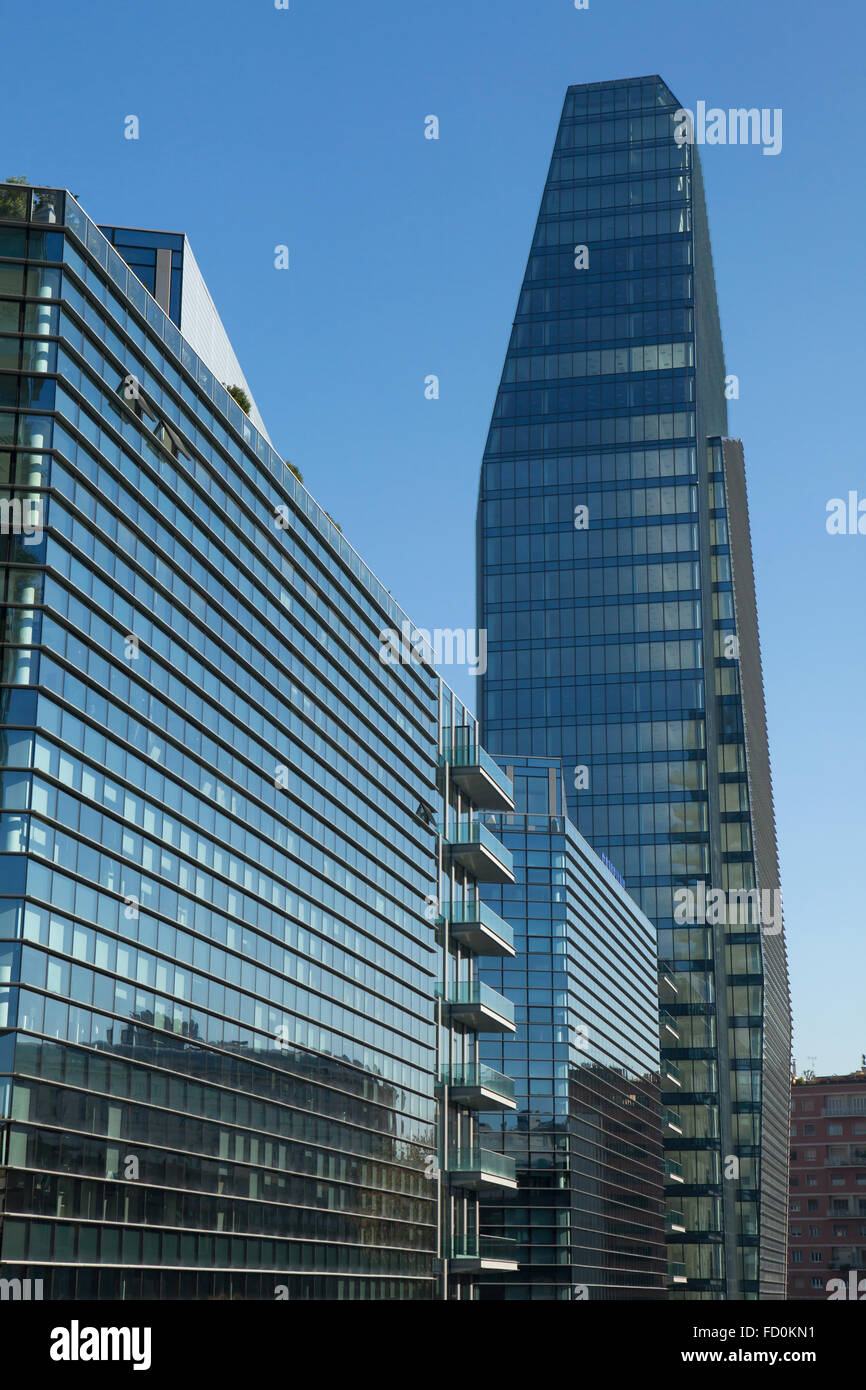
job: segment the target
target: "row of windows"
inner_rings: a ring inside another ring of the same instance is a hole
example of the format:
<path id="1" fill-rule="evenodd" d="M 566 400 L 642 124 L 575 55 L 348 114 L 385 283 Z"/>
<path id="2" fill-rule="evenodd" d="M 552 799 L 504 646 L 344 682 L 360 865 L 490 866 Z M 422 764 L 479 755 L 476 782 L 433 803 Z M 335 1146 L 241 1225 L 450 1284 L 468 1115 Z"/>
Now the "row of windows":
<path id="1" fill-rule="evenodd" d="M 69 1170 L 72 1159 L 72 1141 L 86 1139 L 88 1154 L 104 1152 L 107 1167 L 100 1176 L 177 1186 L 170 1177 L 193 1155 L 232 1164 L 234 1185 L 249 1186 L 249 1196 L 274 1201 L 272 1189 L 259 1191 L 260 1179 L 242 1171 L 252 1165 L 278 1175 L 294 1172 L 324 1175 L 363 1187 L 428 1196 L 418 1167 L 427 1155 L 420 1149 L 390 1136 L 339 1123 L 333 1117 L 252 1102 L 256 1115 L 249 1130 L 122 1100 L 117 1097 L 61 1088 L 49 1083 L 28 1082 L 16 1077 L 12 1091 L 12 1120 L 21 1124 L 50 1126 L 62 1148 L 61 1161 L 46 1163 L 47 1168 Z M 268 1128 L 273 1124 L 284 1133 L 279 1137 Z M 133 1173 L 127 1172 L 130 1157 L 135 1160 Z M 402 1243 L 411 1244 L 414 1239 L 407 1232 Z M 279 1214 L 275 1214 L 271 1225 L 280 1227 Z"/>
<path id="2" fill-rule="evenodd" d="M 484 457 L 545 449 L 567 449 L 604 444 L 624 444 L 671 440 L 687 441 L 695 436 L 695 416 L 689 412 L 664 413 L 652 415 L 612 416 L 595 419 L 583 419 L 491 428 Z"/>
<path id="3" fill-rule="evenodd" d="M 632 637 L 652 633 L 686 634 L 701 631 L 701 603 L 699 599 L 658 602 L 629 602 L 630 595 L 588 601 L 587 606 L 573 607 L 562 603 L 521 611 L 491 612 L 488 617 L 488 649 L 500 650 L 500 643 L 508 644 L 520 641 L 549 644 L 610 636 Z M 642 682 L 633 687 L 645 690 L 660 682 Z M 499 671 L 500 681 L 508 680 L 508 673 L 503 667 Z M 503 651 L 516 650 L 505 644 Z M 680 655 L 678 637 L 675 654 Z"/>
<path id="4" fill-rule="evenodd" d="M 605 558 L 625 560 L 633 556 L 642 561 L 665 555 L 692 562 L 699 548 L 698 523 L 684 520 L 676 523 L 649 520 L 645 525 L 626 517 L 601 522 L 591 529 L 537 530 L 487 542 L 484 553 L 486 562 L 485 593 L 495 605 L 526 601 L 531 583 L 529 565 L 538 567 L 536 572 L 545 575 L 544 586 L 548 585 L 547 574 L 559 573 L 559 593 L 562 598 L 580 597 L 584 594 L 587 580 L 584 571 L 594 568 L 590 562 Z M 493 547 L 499 547 L 496 561 L 492 557 Z"/>
<path id="5" fill-rule="evenodd" d="M 507 356 L 502 383 L 563 379 L 613 375 L 618 374 L 677 370 L 692 367 L 694 363 L 694 345 L 690 342 L 678 342 L 565 353 Z"/>
<path id="6" fill-rule="evenodd" d="M 517 386 L 503 387 L 498 395 L 494 413 L 494 420 L 521 419 L 535 419 L 540 416 L 593 414 L 638 408 L 692 403 L 695 395 L 693 376 L 685 374 L 652 380 L 613 382 L 545 389 Z"/>
<path id="7" fill-rule="evenodd" d="M 574 95 L 575 109 L 568 114 L 576 119 L 564 120 L 558 129 L 558 148 L 596 147 L 606 145 L 657 141 L 674 143 L 675 109 L 644 115 L 623 116 L 605 120 L 579 119 L 583 114 L 575 104 L 581 100 L 579 93 Z M 621 104 L 609 107 L 610 111 L 628 109 L 625 103 L 626 99 L 613 92 L 612 100 Z M 593 114 L 589 103 L 594 94 L 587 93 L 587 114 Z M 645 106 L 646 102 L 642 99 L 640 105 Z"/>
<path id="8" fill-rule="evenodd" d="M 518 301 L 517 318 L 548 314 L 571 315 L 586 314 L 592 311 L 610 314 L 611 310 L 618 310 L 617 320 L 624 309 L 661 303 L 669 308 L 691 301 L 693 293 L 693 278 L 689 273 L 666 274 L 601 282 L 582 277 L 573 267 L 574 256 L 568 262 L 563 255 L 560 276 L 569 276 L 568 281 L 561 279 L 548 287 L 523 288 Z M 626 336 L 648 338 L 647 334 L 622 334 Z M 587 332 L 587 340 L 602 336 Z"/>
<path id="9" fill-rule="evenodd" d="M 4 1035 L 4 1070 L 12 1071 L 11 1050 L 14 1043 L 14 1063 L 22 1074 L 164 1107 L 202 1117 L 220 1117 L 230 1123 L 255 1124 L 269 1113 L 277 1124 L 276 1104 L 289 1104 L 350 1124 L 392 1134 L 397 1141 L 432 1147 L 433 1106 L 429 1103 L 422 1122 L 395 1108 L 404 1102 L 402 1094 L 376 1076 L 334 1059 L 292 1048 L 273 1050 L 259 1062 L 239 1050 L 217 1053 L 193 1038 L 176 1035 L 170 1038 L 136 1025 L 132 1031 L 138 1060 L 130 1060 L 130 1045 L 121 1041 L 102 1044 L 99 1053 L 72 1045 L 25 1036 Z"/>
<path id="10" fill-rule="evenodd" d="M 274 1276 L 273 1298 L 283 1273 L 289 1270 L 312 1270 L 379 1275 L 432 1276 L 434 1261 L 433 1252 L 344 1245 L 285 1242 L 256 1238 L 167 1232 L 144 1228 L 102 1226 L 9 1217 L 4 1224 L 4 1266 L 9 1262 L 103 1263 L 160 1267 L 183 1266 L 194 1269 L 212 1267 L 254 1271 L 273 1270 Z"/>
<path id="11" fill-rule="evenodd" d="M 693 310 L 686 307 L 671 307 L 627 314 L 610 312 L 599 315 L 581 315 L 576 317 L 536 318 L 516 323 L 512 332 L 509 354 L 526 350 L 555 349 L 560 351 L 582 344 L 607 349 L 623 339 L 618 345 L 631 347 L 634 339 L 643 345 L 673 338 L 682 338 L 693 333 Z"/>
<path id="12" fill-rule="evenodd" d="M 302 1142 L 255 1140 L 257 1153 L 248 1161 L 150 1148 L 143 1140 L 104 1139 L 87 1135 L 12 1125 L 9 1130 L 8 1166 L 58 1172 L 83 1177 L 121 1179 L 129 1157 L 136 1157 L 149 1183 L 181 1190 L 188 1189 L 224 1196 L 271 1202 L 285 1202 L 289 1172 L 338 1183 L 350 1183 L 415 1197 L 431 1197 L 432 1187 L 422 1168 L 403 1167 L 396 1163 L 379 1136 L 358 1133 L 355 1140 L 356 1150 L 368 1146 L 370 1155 L 344 1154 L 327 1147 L 305 1147 Z M 127 1153 L 126 1145 L 136 1144 L 135 1154 Z M 419 1164 L 425 1155 L 418 1153 Z"/>
<path id="13" fill-rule="evenodd" d="M 57 1301 L 158 1301 L 169 1302 L 198 1300 L 217 1301 L 386 1301 L 428 1300 L 436 1296 L 432 1275 L 427 1279 L 371 1278 L 360 1275 L 344 1277 L 280 1272 L 278 1279 L 272 1274 L 214 1272 L 203 1270 L 151 1269 L 69 1266 L 47 1269 L 41 1265 L 4 1265 L 4 1275 L 11 1279 L 43 1279 L 43 1297 Z M 293 1264 L 296 1269 L 301 1263 L 300 1256 Z"/>
<path id="14" fill-rule="evenodd" d="M 345 1224 L 345 1214 L 354 1214 L 369 1223 L 372 1219 L 392 1223 L 390 1240 L 397 1245 L 419 1244 L 418 1237 L 397 1229 L 397 1224 L 432 1225 L 433 1201 L 306 1177 L 287 1177 L 283 1200 L 277 1204 L 159 1188 L 136 1181 L 98 1181 L 14 1170 L 8 1176 L 5 1212 L 43 1216 L 63 1215 L 67 1220 L 126 1222 L 136 1225 L 180 1227 L 221 1233 L 278 1236 L 326 1235 L 329 1216 L 344 1222 L 338 1233 L 327 1238 L 357 1241 L 365 1227 L 363 1221 L 356 1221 L 353 1228 Z M 310 1227 L 310 1220 L 323 1217 L 322 1231 Z M 307 1213 L 296 1209 L 301 1206 L 309 1208 Z M 323 1198 L 327 1199 L 327 1212 L 323 1208 Z"/>

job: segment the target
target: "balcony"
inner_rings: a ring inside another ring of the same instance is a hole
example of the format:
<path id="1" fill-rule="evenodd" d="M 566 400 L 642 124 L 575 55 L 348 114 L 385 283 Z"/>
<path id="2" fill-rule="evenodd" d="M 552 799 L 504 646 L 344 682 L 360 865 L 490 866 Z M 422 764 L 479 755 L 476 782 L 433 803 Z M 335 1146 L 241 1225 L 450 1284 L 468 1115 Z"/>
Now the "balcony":
<path id="1" fill-rule="evenodd" d="M 663 1081 L 667 1080 L 677 1087 L 681 1087 L 680 1073 L 678 1067 L 669 1059 L 663 1058 L 661 1064 L 661 1073 Z"/>
<path id="2" fill-rule="evenodd" d="M 517 1189 L 515 1160 L 500 1153 L 479 1147 L 452 1150 L 447 1165 L 447 1171 L 453 1182 L 458 1186 L 475 1190 L 488 1187 Z"/>
<path id="3" fill-rule="evenodd" d="M 669 1285 L 683 1285 L 687 1283 L 686 1266 L 684 1263 L 668 1261 L 667 1266 L 667 1277 Z"/>
<path id="4" fill-rule="evenodd" d="M 662 1114 L 663 1124 L 666 1129 L 680 1135 L 683 1133 L 680 1116 L 677 1112 L 670 1109 L 664 1109 Z"/>
<path id="5" fill-rule="evenodd" d="M 667 1011 L 662 1010 L 659 1015 L 659 1027 L 661 1040 L 663 1045 L 671 1045 L 672 1042 L 678 1042 L 680 1035 L 674 1018 Z"/>
<path id="6" fill-rule="evenodd" d="M 678 995 L 678 988 L 675 971 L 672 963 L 668 961 L 659 959 L 659 973 L 660 993 L 666 1002 L 675 1002 Z"/>
<path id="7" fill-rule="evenodd" d="M 478 881 L 492 883 L 514 883 L 513 858 L 505 846 L 477 820 L 456 826 L 445 837 L 452 862 L 463 869 Z"/>
<path id="8" fill-rule="evenodd" d="M 685 1233 L 687 1229 L 683 1213 L 677 1210 L 668 1208 L 666 1211 L 665 1221 L 667 1233 Z"/>
<path id="9" fill-rule="evenodd" d="M 852 1166 L 861 1166 L 866 1165 L 866 1149 L 850 1145 L 843 1153 L 827 1153 L 826 1164 L 829 1167 Z"/>
<path id="10" fill-rule="evenodd" d="M 481 1234 L 476 1236 L 455 1237 L 452 1243 L 451 1259 L 452 1263 L 451 1273 L 456 1275 L 479 1272 L 485 1270 L 504 1272 L 518 1271 L 519 1266 L 515 1256 L 516 1242 L 509 1239 Z"/>
<path id="11" fill-rule="evenodd" d="M 495 761 L 479 745 L 470 743 L 464 746 L 455 746 L 441 754 L 441 763 L 449 767 L 451 780 L 476 808 L 500 812 L 510 812 L 514 810 L 512 783 Z"/>
<path id="12" fill-rule="evenodd" d="M 505 921 L 483 903 L 463 904 L 453 903 L 444 907 L 442 916 L 439 920 L 440 927 L 448 921 L 450 937 L 459 945 L 479 955 L 486 956 L 512 957 L 516 955 L 513 943 L 513 930 Z"/>
<path id="13" fill-rule="evenodd" d="M 669 1182 L 684 1183 L 681 1166 L 677 1161 L 669 1159 L 665 1161 L 664 1167 L 665 1179 Z"/>
<path id="14" fill-rule="evenodd" d="M 443 998 L 452 1023 L 480 1032 L 516 1032 L 513 1003 L 483 982 L 475 981 L 446 987 L 440 982 L 436 988 L 437 996 Z"/>
<path id="15" fill-rule="evenodd" d="M 439 1085 L 440 1089 L 448 1087 L 449 1099 L 468 1108 L 485 1111 L 489 1110 L 516 1109 L 514 1079 L 483 1064 L 461 1064 L 443 1067 Z"/>

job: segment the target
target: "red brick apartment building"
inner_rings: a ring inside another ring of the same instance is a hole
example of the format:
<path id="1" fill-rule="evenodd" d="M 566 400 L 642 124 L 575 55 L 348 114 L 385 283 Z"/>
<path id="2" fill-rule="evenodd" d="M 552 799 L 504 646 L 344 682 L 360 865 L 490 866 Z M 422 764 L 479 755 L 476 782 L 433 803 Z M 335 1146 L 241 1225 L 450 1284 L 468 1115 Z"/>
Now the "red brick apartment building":
<path id="1" fill-rule="evenodd" d="M 849 1075 L 795 1077 L 792 1082 L 788 1297 L 792 1300 L 856 1297 L 866 1300 L 866 1056 L 860 1069 Z M 842 1280 L 828 1289 L 829 1280 Z"/>

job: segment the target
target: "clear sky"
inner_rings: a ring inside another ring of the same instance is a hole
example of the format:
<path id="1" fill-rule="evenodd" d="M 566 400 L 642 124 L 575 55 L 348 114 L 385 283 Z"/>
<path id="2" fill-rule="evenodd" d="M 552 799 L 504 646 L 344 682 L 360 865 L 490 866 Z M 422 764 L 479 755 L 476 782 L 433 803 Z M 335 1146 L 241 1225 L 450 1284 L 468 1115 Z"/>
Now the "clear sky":
<path id="1" fill-rule="evenodd" d="M 300 467 L 311 490 L 418 624 L 432 628 L 474 624 L 474 511 L 481 454 L 565 89 L 571 83 L 660 73 L 685 106 L 783 108 L 783 148 L 776 158 L 749 146 L 702 150 L 728 370 L 740 378 L 741 398 L 730 406 L 730 431 L 745 441 L 799 1069 L 851 1071 L 866 1048 L 866 943 L 861 873 L 866 857 L 866 623 L 866 536 L 828 536 L 826 501 L 866 489 L 862 426 L 854 427 L 864 376 L 863 7 L 854 0 L 732 0 L 684 5 L 650 0 L 593 0 L 579 12 L 571 0 L 294 0 L 286 11 L 267 0 L 152 0 L 146 5 L 48 0 L 5 10 L 3 83 L 0 87 L 0 174 L 69 187 L 96 221 L 186 231 L 278 450 Z M 473 681 L 447 669 L 444 676 L 474 705 Z M 423 381 L 434 372 L 441 380 L 440 400 L 426 401 Z M 290 247 L 290 270 L 274 269 L 274 247 Z M 139 116 L 140 140 L 123 139 L 126 116 Z M 426 116 L 440 118 L 440 140 L 424 139 Z"/>

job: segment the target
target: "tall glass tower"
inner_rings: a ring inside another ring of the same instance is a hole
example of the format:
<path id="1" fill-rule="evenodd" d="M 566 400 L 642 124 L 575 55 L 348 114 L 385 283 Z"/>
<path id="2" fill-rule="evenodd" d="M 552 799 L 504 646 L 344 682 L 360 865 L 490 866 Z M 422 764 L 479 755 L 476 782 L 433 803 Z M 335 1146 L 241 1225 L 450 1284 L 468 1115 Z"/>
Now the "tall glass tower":
<path id="1" fill-rule="evenodd" d="M 777 904 L 779 881 L 742 447 L 726 437 L 726 377 L 698 150 L 675 139 L 679 103 L 659 76 L 568 88 L 484 456 L 478 513 L 480 626 L 488 630 L 488 670 L 483 682 L 482 737 L 493 755 L 560 757 L 568 779 L 572 813 L 582 834 L 612 861 L 659 932 L 659 955 L 674 964 L 676 1035 L 663 1050 L 663 1096 L 680 1113 L 682 1134 L 668 1137 L 669 1162 L 684 1178 L 669 1194 L 683 1218 L 669 1236 L 669 1259 L 686 1271 L 672 1298 L 784 1298 L 790 1013 L 784 940 Z"/>

